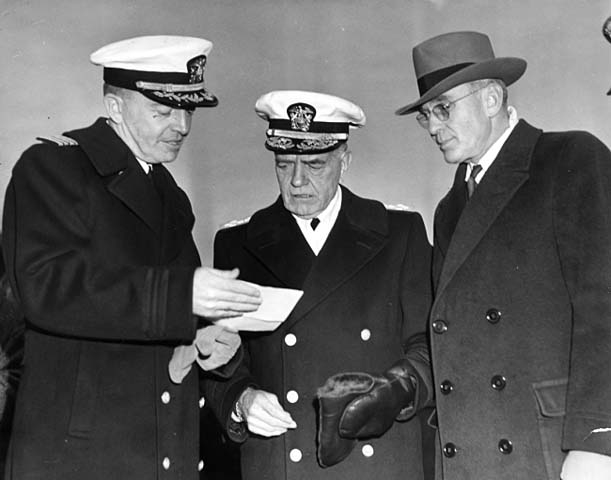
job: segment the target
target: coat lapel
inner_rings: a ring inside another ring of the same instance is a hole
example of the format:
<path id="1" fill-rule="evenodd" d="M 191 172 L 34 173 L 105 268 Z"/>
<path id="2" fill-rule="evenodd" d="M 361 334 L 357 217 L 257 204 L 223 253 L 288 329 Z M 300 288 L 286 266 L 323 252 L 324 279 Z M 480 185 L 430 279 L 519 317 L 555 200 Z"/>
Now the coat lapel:
<path id="1" fill-rule="evenodd" d="M 151 228 L 159 236 L 162 228 L 162 206 L 159 198 L 147 179 L 146 175 L 129 149 L 125 144 L 107 124 L 105 118 L 99 118 L 92 126 L 84 129 L 68 132 L 64 134 L 75 139 L 88 157 L 99 175 L 103 177 L 109 191 L 119 199 Z"/>
<path id="2" fill-rule="evenodd" d="M 466 202 L 467 195 L 465 178 L 466 168 L 466 163 L 461 163 L 457 169 L 452 188 L 439 204 L 435 215 L 434 236 L 436 245 L 445 257 L 446 252 L 459 219 Z"/>
<path id="3" fill-rule="evenodd" d="M 313 262 L 316 257 L 310 248 L 291 214 L 284 207 L 280 196 L 273 205 L 256 213 L 248 223 L 246 248 L 286 287 L 301 289 L 305 278 L 310 270 Z"/>
<path id="4" fill-rule="evenodd" d="M 388 238 L 388 227 L 387 212 L 383 205 L 377 202 L 365 201 L 351 193 L 348 189 L 342 187 L 342 206 L 335 225 L 330 233 L 325 245 L 316 259 L 303 287 L 304 294 L 284 326 L 290 326 L 302 319 L 310 310 L 322 302 L 340 286 L 347 281 L 366 264 L 379 253 L 386 243 Z"/>
<path id="5" fill-rule="evenodd" d="M 527 181 L 532 154 L 541 131 L 529 125 L 522 120 L 515 128 L 465 207 L 459 219 L 449 244 L 440 276 L 437 292 L 437 296 L 441 295 L 443 291 L 458 269 L 465 261 L 498 216 L 519 188 Z"/>
<path id="6" fill-rule="evenodd" d="M 170 262 L 179 254 L 183 247 L 184 243 L 190 236 L 194 222 L 194 218 L 190 203 L 186 195 L 176 184 L 168 170 L 163 165 L 159 164 L 154 166 L 155 174 L 155 181 L 161 197 L 163 206 L 163 220 L 162 241 L 164 256 L 161 263 L 166 263 Z"/>

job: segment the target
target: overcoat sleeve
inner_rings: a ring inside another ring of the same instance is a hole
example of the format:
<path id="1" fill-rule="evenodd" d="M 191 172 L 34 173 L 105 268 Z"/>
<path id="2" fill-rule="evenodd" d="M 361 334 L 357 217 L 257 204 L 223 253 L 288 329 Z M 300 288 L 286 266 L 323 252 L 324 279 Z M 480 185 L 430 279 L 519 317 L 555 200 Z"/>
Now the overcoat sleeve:
<path id="1" fill-rule="evenodd" d="M 564 428 L 563 448 L 567 450 L 582 450 L 611 455 L 611 378 L 608 371 L 611 360 L 611 159 L 609 150 L 594 137 L 586 133 L 579 132 L 569 136 L 560 150 L 556 164 L 553 212 L 554 230 L 565 283 L 571 302 L 573 317 L 573 328 L 567 403 L 567 411 Z"/>
<path id="2" fill-rule="evenodd" d="M 243 359 L 233 375 L 229 378 L 221 379 L 209 375 L 205 373 L 200 373 L 200 389 L 207 403 L 232 441 L 237 442 L 244 442 L 248 435 L 245 424 L 235 422 L 231 417 L 232 410 L 240 394 L 249 386 L 256 387 L 256 383 L 249 370 L 249 358 L 248 343 L 243 340 Z M 235 268 L 227 247 L 228 243 L 225 230 L 221 230 L 215 235 L 214 246 L 214 267 L 225 270 Z"/>
<path id="3" fill-rule="evenodd" d="M 26 151 L 16 165 L 6 193 L 3 222 L 3 239 L 7 273 L 29 323 L 35 328 L 58 335 L 93 339 L 152 342 L 163 341 L 191 341 L 195 336 L 197 320 L 192 313 L 192 282 L 194 266 L 143 265 L 136 262 L 114 261 L 110 253 L 100 254 L 100 238 L 92 239 L 97 227 L 96 203 L 90 184 L 96 176 L 83 153 L 77 162 L 73 155 L 68 163 L 60 146 L 36 145 Z M 186 246 L 192 258 L 198 258 L 193 241 L 190 237 Z M 130 227 L 126 224 L 123 235 L 130 236 Z"/>
<path id="4" fill-rule="evenodd" d="M 431 258 L 432 254 L 432 249 L 428 241 L 423 221 L 420 215 L 412 215 L 416 220 L 412 223 L 401 281 L 401 299 L 403 318 L 403 336 L 406 340 L 404 347 L 405 355 L 418 379 L 418 386 L 415 410 L 429 405 L 433 400 L 432 372 L 430 362 L 428 343 L 426 335 L 428 318 L 432 302 Z"/>

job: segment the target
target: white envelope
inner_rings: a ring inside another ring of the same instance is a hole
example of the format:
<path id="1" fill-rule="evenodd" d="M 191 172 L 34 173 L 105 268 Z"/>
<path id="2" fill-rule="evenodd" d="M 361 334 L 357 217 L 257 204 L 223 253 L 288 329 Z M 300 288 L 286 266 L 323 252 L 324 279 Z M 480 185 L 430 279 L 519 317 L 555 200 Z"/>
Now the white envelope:
<path id="1" fill-rule="evenodd" d="M 287 318 L 303 294 L 301 290 L 261 286 L 252 284 L 255 287 L 261 292 L 262 302 L 257 310 L 241 316 L 232 318 L 220 320 L 214 323 L 239 331 L 273 331 Z"/>

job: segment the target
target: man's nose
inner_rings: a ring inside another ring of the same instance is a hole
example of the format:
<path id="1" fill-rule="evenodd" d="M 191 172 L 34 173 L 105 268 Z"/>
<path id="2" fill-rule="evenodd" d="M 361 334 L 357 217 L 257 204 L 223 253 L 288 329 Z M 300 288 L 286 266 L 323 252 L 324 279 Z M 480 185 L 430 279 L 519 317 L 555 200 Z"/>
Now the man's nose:
<path id="1" fill-rule="evenodd" d="M 305 166 L 299 161 L 296 161 L 291 180 L 291 184 L 294 186 L 301 186 L 308 183 L 307 173 Z"/>
<path id="2" fill-rule="evenodd" d="M 431 114 L 429 118 L 428 127 L 428 131 L 431 136 L 435 136 L 443 126 L 444 122 L 440 120 L 431 112 Z"/>
<path id="3" fill-rule="evenodd" d="M 178 131 L 181 135 L 185 136 L 189 133 L 191 124 L 191 113 L 185 110 L 181 109 L 175 109 L 175 130 Z"/>

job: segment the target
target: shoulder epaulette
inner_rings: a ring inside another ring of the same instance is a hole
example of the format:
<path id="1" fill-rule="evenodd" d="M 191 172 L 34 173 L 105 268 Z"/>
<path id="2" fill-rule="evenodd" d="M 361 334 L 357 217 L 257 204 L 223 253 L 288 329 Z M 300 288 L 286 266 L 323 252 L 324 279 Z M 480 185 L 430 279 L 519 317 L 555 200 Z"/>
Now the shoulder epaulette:
<path id="1" fill-rule="evenodd" d="M 384 205 L 387 210 L 400 211 L 411 211 L 411 208 L 406 205 L 402 204 L 392 204 L 390 205 L 386 204 Z"/>
<path id="2" fill-rule="evenodd" d="M 72 138 L 62 135 L 52 135 L 48 136 L 39 136 L 35 138 L 42 142 L 56 145 L 61 146 L 78 146 L 78 142 Z"/>
<path id="3" fill-rule="evenodd" d="M 249 215 L 249 217 L 242 219 L 229 221 L 221 226 L 220 229 L 225 229 L 234 227 L 248 223 L 251 217 Z"/>

